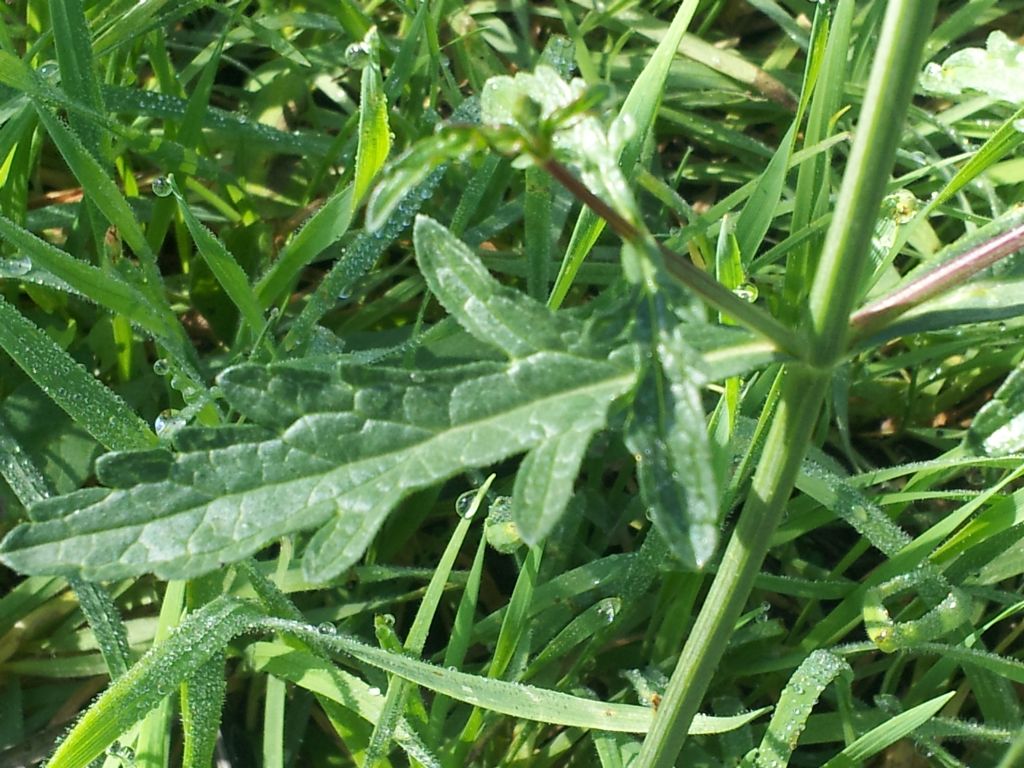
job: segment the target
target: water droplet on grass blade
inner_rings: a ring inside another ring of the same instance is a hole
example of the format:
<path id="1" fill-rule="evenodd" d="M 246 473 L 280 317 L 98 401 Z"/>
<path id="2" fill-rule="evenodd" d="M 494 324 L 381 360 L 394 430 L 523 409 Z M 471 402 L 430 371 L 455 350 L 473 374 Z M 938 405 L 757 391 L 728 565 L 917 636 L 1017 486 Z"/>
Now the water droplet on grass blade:
<path id="1" fill-rule="evenodd" d="M 369 47 L 363 42 L 349 44 L 344 53 L 345 62 L 349 67 L 361 69 L 369 64 L 371 60 L 371 53 Z"/>
<path id="2" fill-rule="evenodd" d="M 337 634 L 337 628 L 333 623 L 325 621 L 317 625 L 317 631 L 322 634 L 333 635 Z"/>
<path id="3" fill-rule="evenodd" d="M 156 375 L 161 376 L 166 376 L 170 371 L 170 365 L 166 359 L 160 358 L 153 363 L 153 370 Z"/>
<path id="4" fill-rule="evenodd" d="M 37 69 L 38 74 L 44 79 L 51 82 L 55 81 L 59 73 L 59 67 L 57 63 L 52 61 L 47 61 L 40 65 Z"/>
<path id="5" fill-rule="evenodd" d="M 17 257 L 0 260 L 0 277 L 19 277 L 26 274 L 31 271 L 33 266 L 30 258 L 25 256 Z"/>
<path id="6" fill-rule="evenodd" d="M 745 301 L 752 303 L 757 300 L 759 293 L 758 288 L 752 283 L 743 283 L 734 289 L 733 293 L 738 297 Z"/>
<path id="7" fill-rule="evenodd" d="M 173 190 L 172 184 L 169 178 L 164 176 L 159 176 L 152 181 L 152 193 L 158 197 L 164 198 L 169 196 L 172 194 Z"/>
<path id="8" fill-rule="evenodd" d="M 476 510 L 473 506 L 473 502 L 477 494 L 477 490 L 464 492 L 456 499 L 455 506 L 455 510 L 459 517 L 467 518 L 472 517 Z"/>

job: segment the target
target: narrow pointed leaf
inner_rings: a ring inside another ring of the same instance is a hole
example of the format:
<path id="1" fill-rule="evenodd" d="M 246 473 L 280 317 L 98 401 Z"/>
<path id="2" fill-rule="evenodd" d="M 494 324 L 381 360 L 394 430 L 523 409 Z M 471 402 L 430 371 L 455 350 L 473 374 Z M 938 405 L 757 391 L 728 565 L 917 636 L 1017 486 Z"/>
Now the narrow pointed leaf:
<path id="1" fill-rule="evenodd" d="M 649 729 L 653 713 L 651 708 L 588 699 L 556 691 L 441 668 L 425 662 L 379 649 L 340 635 L 320 635 L 305 625 L 283 620 L 268 619 L 262 622 L 266 628 L 289 632 L 334 651 L 352 657 L 434 691 L 488 710 L 520 718 L 554 724 L 611 731 L 642 733 Z M 733 717 L 722 718 L 697 715 L 691 727 L 691 733 L 718 733 L 740 727 L 762 714 L 764 709 Z"/>
<path id="2" fill-rule="evenodd" d="M 91 37 L 84 11 L 82 0 L 51 0 L 48 4 L 58 62 L 60 68 L 61 86 L 65 91 L 72 94 L 98 112 L 105 112 L 99 81 L 96 75 L 92 52 Z M 97 157 L 102 159 L 100 139 L 101 134 L 95 125 L 80 119 L 74 119 L 73 124 L 90 149 L 97 153 Z"/>
<path id="3" fill-rule="evenodd" d="M 156 258 L 149 246 L 137 218 L 121 191 L 83 144 L 71 128 L 42 104 L 37 104 L 36 110 L 41 122 L 83 188 L 84 192 L 113 226 L 117 228 L 119 234 L 139 258 L 148 279 L 155 284 L 159 282 L 159 273 L 156 267 Z"/>
<path id="4" fill-rule="evenodd" d="M 184 340 L 182 329 L 169 308 L 154 307 L 141 292 L 121 279 L 116 273 L 105 272 L 94 266 L 75 258 L 4 217 L 0 215 L 0 238 L 12 244 L 37 267 L 47 271 L 90 300 L 112 311 L 124 316 L 144 330 L 168 344 L 180 347 Z"/>
<path id="5" fill-rule="evenodd" d="M 187 227 L 198 250 L 213 274 L 254 334 L 259 333 L 265 324 L 261 309 L 245 273 L 223 242 L 199 221 L 178 189 L 172 182 L 174 192 Z"/>
<path id="6" fill-rule="evenodd" d="M 104 385 L 62 349 L 45 333 L 25 318 L 9 303 L 0 298 L 0 346 L 50 398 L 99 442 L 110 448 L 144 448 L 156 443 L 156 437 L 149 428 L 128 406 L 122 399 Z"/>
<path id="7" fill-rule="evenodd" d="M 377 38 L 376 30 L 372 28 L 362 43 L 372 49 L 370 63 L 362 69 L 359 126 L 358 133 L 359 139 L 355 165 L 354 200 L 360 201 L 368 190 L 374 178 L 385 162 L 391 148 L 391 137 L 388 119 L 388 103 L 376 54 Z"/>
<path id="8" fill-rule="evenodd" d="M 855 768 L 923 725 L 937 714 L 955 694 L 953 690 L 899 714 L 855 740 L 825 764 L 822 768 Z"/>
<path id="9" fill-rule="evenodd" d="M 212 764 L 217 739 L 220 731 L 221 713 L 226 694 L 225 657 L 222 652 L 215 655 L 190 675 L 184 682 L 181 692 L 181 708 L 184 739 L 182 762 L 182 768 L 206 768 Z"/>

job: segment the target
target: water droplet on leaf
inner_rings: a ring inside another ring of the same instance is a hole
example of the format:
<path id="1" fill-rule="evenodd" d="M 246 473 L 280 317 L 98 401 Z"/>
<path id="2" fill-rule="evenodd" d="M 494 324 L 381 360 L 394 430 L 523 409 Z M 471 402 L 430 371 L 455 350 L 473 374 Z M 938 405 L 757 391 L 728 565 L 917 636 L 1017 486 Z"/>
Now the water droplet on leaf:
<path id="1" fill-rule="evenodd" d="M 156 375 L 161 376 L 166 376 L 170 371 L 170 365 L 166 359 L 160 358 L 153 363 L 153 370 Z"/>

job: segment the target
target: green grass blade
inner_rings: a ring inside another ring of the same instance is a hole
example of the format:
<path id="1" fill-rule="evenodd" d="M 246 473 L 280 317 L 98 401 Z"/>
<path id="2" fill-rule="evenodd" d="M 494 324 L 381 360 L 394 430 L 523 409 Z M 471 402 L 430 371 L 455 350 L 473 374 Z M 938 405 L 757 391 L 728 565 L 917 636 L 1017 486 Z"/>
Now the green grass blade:
<path id="1" fill-rule="evenodd" d="M 182 768 L 208 768 L 213 760 L 216 743 L 220 729 L 221 713 L 225 697 L 227 685 L 224 653 L 215 655 L 184 681 L 181 690 L 181 711 L 183 735 Z"/>
<path id="2" fill-rule="evenodd" d="M 906 736 L 935 716 L 956 693 L 951 691 L 897 715 L 857 739 L 825 764 L 822 768 L 855 768 L 897 741 Z"/>
<path id="3" fill-rule="evenodd" d="M 827 686 L 840 675 L 852 676 L 852 669 L 842 658 L 826 651 L 819 650 L 812 653 L 793 674 L 783 690 L 758 749 L 755 764 L 758 768 L 770 768 L 781 765 L 788 765 L 813 708 Z"/>
<path id="4" fill-rule="evenodd" d="M 194 672 L 196 668 L 188 667 L 184 669 L 176 669 L 172 681 L 162 680 L 156 682 L 158 695 L 161 691 L 166 694 L 158 699 L 139 724 L 136 753 L 138 768 L 167 768 L 174 703 L 168 694 L 179 688 L 186 676 Z M 180 625 L 185 603 L 186 584 L 180 580 L 168 583 L 162 597 L 157 625 L 154 634 L 150 653 L 161 654 L 160 647 L 173 639 L 175 630 Z M 197 666 L 203 666 L 208 658 L 220 651 L 211 645 L 205 656 L 201 649 L 194 662 Z M 168 653 L 166 648 L 161 653 Z"/>
<path id="5" fill-rule="evenodd" d="M 620 118 L 627 116 L 634 122 L 635 132 L 622 148 L 619 161 L 628 178 L 639 158 L 642 146 L 653 125 L 671 62 L 700 3 L 695 0 L 682 0 L 669 29 L 630 90 L 619 112 Z M 550 307 L 560 306 L 574 281 L 580 267 L 604 228 L 605 221 L 588 209 L 583 209 L 578 218 L 548 301 Z"/>
<path id="6" fill-rule="evenodd" d="M 115 273 L 107 272 L 75 258 L 0 215 L 0 237 L 13 245 L 37 267 L 49 272 L 81 295 L 116 314 L 122 315 L 160 341 L 182 354 L 187 345 L 182 328 L 169 307 L 154 306 L 139 290 L 125 282 Z"/>
<path id="7" fill-rule="evenodd" d="M 264 706 L 264 714 L 262 732 L 262 767 L 267 768 L 284 768 L 284 741 L 285 711 L 287 687 L 285 681 L 269 675 L 267 682 Z"/>
<path id="8" fill-rule="evenodd" d="M 458 667 L 462 665 L 472 641 L 472 633 L 484 563 L 484 556 L 487 549 L 486 537 L 482 536 L 478 545 L 455 616 L 449 641 L 445 649 L 443 665 L 447 668 Z M 443 696 L 436 696 L 430 708 L 428 727 L 435 743 L 440 741 L 446 717 L 453 704 L 452 700 Z"/>
<path id="9" fill-rule="evenodd" d="M 61 88 L 97 112 L 103 114 L 105 108 L 92 54 L 91 36 L 81 0 L 50 0 L 48 4 L 61 80 Z M 97 126 L 73 116 L 72 123 L 85 144 L 101 162 L 105 159 L 102 134 Z"/>
<path id="10" fill-rule="evenodd" d="M 369 49 L 370 62 L 362 69 L 358 139 L 353 186 L 353 200 L 356 204 L 364 198 L 377 174 L 384 164 L 390 151 L 391 143 L 391 133 L 388 118 L 388 103 L 377 57 L 378 38 L 374 28 L 361 44 Z"/>
<path id="11" fill-rule="evenodd" d="M 415 616 L 403 649 L 414 658 L 422 654 L 429 630 L 434 619 L 447 582 L 470 527 L 494 478 L 493 474 L 477 491 L 469 507 L 463 514 L 439 561 Z M 381 714 L 375 725 L 364 759 L 366 765 L 373 766 L 386 755 L 386 751 L 405 706 L 405 702 L 410 690 L 408 683 L 400 678 L 391 677 Z"/>
<path id="12" fill-rule="evenodd" d="M 255 338 L 263 331 L 266 322 L 258 301 L 245 273 L 220 239 L 218 238 L 197 219 L 181 192 L 173 181 L 170 182 L 187 227 L 197 248 L 226 294 L 237 308 Z"/>
<path id="13" fill-rule="evenodd" d="M 151 250 L 135 215 L 124 196 L 102 167 L 68 125 L 63 122 L 43 104 L 36 104 L 36 110 L 40 121 L 83 188 L 85 193 L 112 225 L 116 227 L 120 236 L 139 258 L 152 300 L 165 303 L 161 289 L 162 281 L 157 267 L 155 254 Z"/>
<path id="14" fill-rule="evenodd" d="M 123 400 L 96 379 L 62 349 L 46 334 L 22 316 L 12 305 L 0 297 L 0 346 L 50 398 L 99 442 L 111 449 L 143 449 L 153 446 L 158 440 L 147 424 L 134 414 Z"/>
<path id="15" fill-rule="evenodd" d="M 206 664 L 219 653 L 229 639 L 253 625 L 263 615 L 250 604 L 222 597 L 189 616 L 166 641 L 156 646 L 100 696 L 62 741 L 50 759 L 48 768 L 84 768 L 122 734 L 168 696 L 183 681 Z"/>
<path id="16" fill-rule="evenodd" d="M 347 185 L 331 196 L 302 227 L 287 244 L 273 265 L 257 283 L 256 288 L 260 306 L 269 307 L 280 299 L 296 279 L 301 269 L 314 260 L 326 248 L 340 239 L 348 229 L 352 220 L 355 199 L 353 185 Z"/>
<path id="17" fill-rule="evenodd" d="M 117 607 L 107 591 L 100 585 L 73 578 L 70 583 L 77 597 L 81 608 L 97 640 L 101 653 L 109 671 L 112 680 L 116 680 L 127 672 L 131 662 L 126 628 Z"/>
<path id="18" fill-rule="evenodd" d="M 650 725 L 652 712 L 650 708 L 597 701 L 563 693 L 440 668 L 424 662 L 388 652 L 339 635 L 323 635 L 305 625 L 276 619 L 268 619 L 261 622 L 266 628 L 292 633 L 301 638 L 400 676 L 412 682 L 448 696 L 494 712 L 546 723 L 620 732 L 644 733 Z M 694 733 L 718 733 L 741 726 L 761 715 L 765 709 L 739 716 L 723 718 L 704 716 L 694 723 Z"/>
<path id="19" fill-rule="evenodd" d="M 339 296 L 351 291 L 352 286 L 370 270 L 384 251 L 411 223 L 422 205 L 432 196 L 444 175 L 444 170 L 439 169 L 427 177 L 421 184 L 406 192 L 404 197 L 378 229 L 372 232 L 363 231 L 345 251 L 332 267 L 327 276 L 323 279 L 287 334 L 282 344 L 285 350 L 301 350 L 308 342 L 319 319 L 336 305 Z"/>

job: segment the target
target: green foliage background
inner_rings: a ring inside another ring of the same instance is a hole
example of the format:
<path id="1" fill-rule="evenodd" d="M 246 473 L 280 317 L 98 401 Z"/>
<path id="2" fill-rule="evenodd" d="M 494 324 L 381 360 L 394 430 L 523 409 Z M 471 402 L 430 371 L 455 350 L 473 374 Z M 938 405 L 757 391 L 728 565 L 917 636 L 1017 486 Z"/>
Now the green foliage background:
<path id="1" fill-rule="evenodd" d="M 1021 105 L 1020 2 L 734 0 L 497 2 L 111 2 L 16 0 L 0 8 L 0 560 L 0 766 L 321 766 L 1015 766 L 1024 752 L 1021 641 L 1024 265 L 1013 253 L 1021 243 Z M 962 261 L 970 267 L 922 294 L 920 276 Z M 886 19 L 916 20 L 887 38 Z"/>

